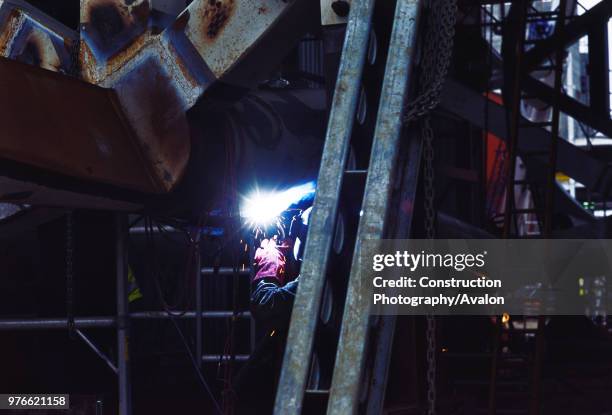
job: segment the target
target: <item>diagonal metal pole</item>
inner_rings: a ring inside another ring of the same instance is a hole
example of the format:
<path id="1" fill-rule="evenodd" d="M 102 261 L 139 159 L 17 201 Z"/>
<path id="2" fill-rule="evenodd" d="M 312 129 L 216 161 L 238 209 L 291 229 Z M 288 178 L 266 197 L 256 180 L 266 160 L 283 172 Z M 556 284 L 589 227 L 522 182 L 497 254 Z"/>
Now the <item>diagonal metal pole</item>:
<path id="1" fill-rule="evenodd" d="M 395 16 L 381 96 L 362 208 L 363 214 L 360 219 L 350 275 L 348 290 L 328 407 L 327 414 L 353 414 L 357 412 L 359 391 L 364 364 L 370 312 L 371 299 L 366 288 L 368 283 L 360 258 L 360 253 L 363 240 L 380 239 L 384 237 L 386 217 L 392 192 L 393 179 L 397 161 L 402 125 L 402 115 L 407 93 L 407 87 L 411 77 L 421 0 L 398 0 L 396 7 Z"/>
<path id="2" fill-rule="evenodd" d="M 376 346 L 372 377 L 370 381 L 366 415 L 377 415 L 383 413 L 384 402 L 387 386 L 388 375 L 397 318 L 395 315 L 387 315 L 382 317 L 378 326 L 378 337 L 376 341 Z M 416 195 L 421 164 L 423 143 L 422 134 L 411 134 L 406 152 L 405 169 L 403 173 L 403 181 L 398 201 L 410 201 L 413 207 Z M 401 239 L 408 238 L 412 234 L 413 216 L 414 210 L 410 210 L 400 215 L 393 234 L 387 236 Z"/>
<path id="3" fill-rule="evenodd" d="M 375 0 L 354 0 L 351 5 L 342 54 L 329 120 L 317 185 L 317 190 L 307 238 L 299 286 L 291 317 L 291 321 L 275 405 L 275 414 L 280 415 L 300 414 L 311 355 L 316 324 L 321 301 L 321 294 L 326 272 L 338 205 L 339 195 L 343 177 L 355 115 L 368 42 Z"/>
<path id="4" fill-rule="evenodd" d="M 119 372 L 116 366 L 107 355 L 97 347 L 94 342 L 87 337 L 81 330 L 75 328 L 75 332 L 79 338 L 81 338 L 86 345 L 89 346 L 92 351 L 105 362 L 110 369 L 116 374 Z"/>

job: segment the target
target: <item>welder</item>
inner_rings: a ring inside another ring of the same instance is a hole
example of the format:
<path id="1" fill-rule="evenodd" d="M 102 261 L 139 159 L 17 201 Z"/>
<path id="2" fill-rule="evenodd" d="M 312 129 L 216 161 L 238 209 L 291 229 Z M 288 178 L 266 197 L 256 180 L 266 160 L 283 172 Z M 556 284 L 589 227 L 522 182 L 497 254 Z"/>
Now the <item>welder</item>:
<path id="1" fill-rule="evenodd" d="M 281 329 L 287 325 L 298 284 L 298 278 L 289 281 L 291 276 L 288 272 L 286 256 L 291 246 L 289 244 L 278 246 L 275 238 L 263 240 L 255 255 L 255 260 L 257 271 L 252 283 L 251 309 L 257 321 L 263 325 L 266 329 L 273 330 Z"/>
<path id="2" fill-rule="evenodd" d="M 280 372 L 292 308 L 297 289 L 299 277 L 296 277 L 298 270 L 295 264 L 301 255 L 302 242 L 305 238 L 307 215 L 302 215 L 293 219 L 288 237 L 279 242 L 276 236 L 262 240 L 254 258 L 256 272 L 251 284 L 251 310 L 259 327 L 263 328 L 265 334 L 247 363 L 238 374 L 234 385 L 237 401 L 236 410 L 237 414 L 272 414 L 278 379 Z"/>

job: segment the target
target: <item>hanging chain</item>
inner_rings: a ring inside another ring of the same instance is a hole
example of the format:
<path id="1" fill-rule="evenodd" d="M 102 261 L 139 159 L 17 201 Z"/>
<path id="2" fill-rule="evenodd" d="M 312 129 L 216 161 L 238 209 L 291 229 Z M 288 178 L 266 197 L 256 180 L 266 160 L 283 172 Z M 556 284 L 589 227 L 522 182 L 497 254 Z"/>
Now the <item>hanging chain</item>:
<path id="1" fill-rule="evenodd" d="M 74 292 L 73 261 L 74 250 L 73 237 L 73 213 L 69 212 L 66 218 L 66 256 L 65 254 L 66 262 L 66 300 L 67 322 L 67 326 L 70 337 L 74 337 L 75 333 L 74 310 Z"/>
<path id="2" fill-rule="evenodd" d="M 430 0 L 429 5 L 429 12 L 420 66 L 421 71 L 419 81 L 421 86 L 419 96 L 408 104 L 406 113 L 403 118 L 405 123 L 421 117 L 437 106 L 442 88 L 446 79 L 452 56 L 455 32 L 455 26 L 457 15 L 457 0 Z"/>
<path id="3" fill-rule="evenodd" d="M 428 113 L 437 106 L 442 88 L 448 72 L 452 56 L 457 10 L 457 0 L 431 0 L 430 5 L 430 13 L 428 19 L 422 57 L 420 79 L 421 91 L 419 96 L 409 104 L 407 112 L 404 117 L 404 122 L 409 122 L 421 118 L 420 129 L 423 141 L 424 177 L 424 201 L 426 237 L 434 240 L 436 215 L 435 204 L 434 133 Z M 426 332 L 427 350 L 426 354 L 427 368 L 427 415 L 436 415 L 436 321 L 434 315 L 426 315 Z"/>
<path id="4" fill-rule="evenodd" d="M 435 335 L 436 331 L 436 321 L 433 315 L 426 315 L 427 329 L 426 328 L 427 351 L 426 357 L 427 363 L 427 374 L 426 372 L 428 386 L 427 395 L 428 404 L 427 415 L 436 415 L 436 337 Z"/>
<path id="5" fill-rule="evenodd" d="M 433 141 L 434 137 L 430 117 L 426 115 L 421 121 L 421 131 L 423 139 L 424 175 L 424 201 L 425 219 L 426 237 L 433 240 L 435 236 L 435 217 L 436 217 L 434 205 L 435 197 L 435 189 L 434 185 L 435 173 L 433 164 L 434 158 L 434 150 Z M 434 315 L 426 315 L 427 326 L 426 330 L 427 350 L 426 358 L 427 362 L 427 385 L 428 383 L 427 396 L 428 404 L 427 415 L 436 415 L 436 321 Z"/>

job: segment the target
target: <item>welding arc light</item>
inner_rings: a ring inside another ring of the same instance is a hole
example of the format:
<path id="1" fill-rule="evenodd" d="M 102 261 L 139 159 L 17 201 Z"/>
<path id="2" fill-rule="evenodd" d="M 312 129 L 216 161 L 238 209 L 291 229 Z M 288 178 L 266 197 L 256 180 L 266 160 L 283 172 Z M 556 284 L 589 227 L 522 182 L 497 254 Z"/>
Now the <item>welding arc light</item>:
<path id="1" fill-rule="evenodd" d="M 284 210 L 288 209 L 292 204 L 296 203 L 309 194 L 314 193 L 315 187 L 314 182 L 310 182 L 303 185 L 293 187 L 284 191 L 276 192 L 262 192 L 258 189 L 248 196 L 244 198 L 241 207 L 241 216 L 245 218 L 248 222 L 254 225 L 266 226 L 272 224 Z"/>

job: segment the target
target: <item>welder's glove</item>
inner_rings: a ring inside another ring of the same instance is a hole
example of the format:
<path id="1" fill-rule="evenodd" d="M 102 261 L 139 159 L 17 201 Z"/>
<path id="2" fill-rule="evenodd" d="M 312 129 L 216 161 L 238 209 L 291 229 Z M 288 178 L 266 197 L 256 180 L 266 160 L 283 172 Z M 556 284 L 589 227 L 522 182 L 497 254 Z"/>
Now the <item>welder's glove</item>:
<path id="1" fill-rule="evenodd" d="M 254 258 L 256 269 L 256 274 L 253 279 L 253 283 L 263 279 L 271 279 L 276 281 L 278 285 L 283 286 L 285 281 L 285 271 L 286 259 L 284 255 L 278 248 L 274 239 L 265 239 L 261 242 L 261 246 L 257 250 Z"/>

